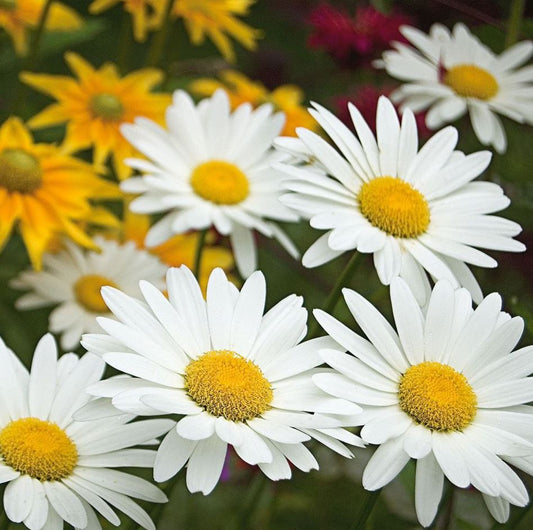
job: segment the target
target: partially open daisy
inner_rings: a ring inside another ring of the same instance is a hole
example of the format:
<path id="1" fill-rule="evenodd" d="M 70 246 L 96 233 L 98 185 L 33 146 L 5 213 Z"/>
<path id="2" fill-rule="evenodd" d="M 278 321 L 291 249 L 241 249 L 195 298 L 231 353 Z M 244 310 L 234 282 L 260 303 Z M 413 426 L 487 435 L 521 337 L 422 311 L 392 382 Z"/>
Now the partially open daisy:
<path id="1" fill-rule="evenodd" d="M 122 2 L 125 11 L 131 14 L 133 25 L 133 32 L 135 40 L 142 42 L 146 40 L 147 33 L 152 26 L 154 19 L 160 19 L 165 7 L 165 2 L 160 0 L 94 0 L 89 6 L 89 12 L 93 14 L 98 14 Z"/>
<path id="2" fill-rule="evenodd" d="M 202 44 L 206 36 L 210 38 L 225 59 L 231 62 L 235 62 L 235 53 L 228 35 L 234 38 L 247 49 L 252 50 L 256 49 L 256 40 L 260 37 L 261 32 L 252 28 L 237 18 L 239 16 L 246 16 L 254 0 L 166 0 L 173 2 L 171 10 L 171 16 L 183 19 L 191 41 L 196 45 Z"/>
<path id="3" fill-rule="evenodd" d="M 194 81 L 189 85 L 192 93 L 203 97 L 210 96 L 219 88 L 223 88 L 228 94 L 232 109 L 236 109 L 241 103 L 250 102 L 254 108 L 264 103 L 272 103 L 276 109 L 284 113 L 286 118 L 284 127 L 280 134 L 288 136 L 295 136 L 295 127 L 305 127 L 311 130 L 318 130 L 318 125 L 302 104 L 304 97 L 303 91 L 297 85 L 282 85 L 276 88 L 271 92 L 261 83 L 250 79 L 240 72 L 233 70 L 225 70 L 219 73 L 220 80 L 212 78 L 201 78 Z"/>
<path id="4" fill-rule="evenodd" d="M 11 288 L 30 290 L 16 301 L 15 307 L 20 310 L 56 305 L 49 318 L 50 331 L 61 334 L 61 346 L 65 351 L 78 347 L 82 332 L 95 332 L 100 329 L 96 321 L 96 317 L 110 313 L 100 293 L 101 288 L 106 285 L 116 287 L 131 295 L 139 295 L 138 282 L 142 279 L 149 280 L 159 288 L 163 288 L 167 266 L 143 249 L 138 249 L 132 240 L 121 244 L 116 241 L 95 237 L 94 241 L 101 251 L 84 251 L 70 242 L 65 242 L 65 249 L 55 254 L 45 254 L 43 260 L 43 271 L 24 271 L 11 281 Z"/>
<path id="5" fill-rule="evenodd" d="M 387 98 L 381 97 L 378 103 L 376 126 L 376 138 L 356 107 L 349 103 L 349 110 L 358 136 L 358 140 L 347 127 L 327 110 L 316 104 L 310 112 L 333 140 L 340 153 L 322 138 L 304 129 L 298 129 L 299 140 L 288 138 L 278 140 L 278 146 L 311 159 L 311 165 L 305 167 L 277 164 L 290 178 L 282 183 L 293 192 L 281 197 L 282 202 L 309 217 L 311 227 L 328 230 L 307 251 L 303 257 L 304 267 L 316 267 L 348 251 L 372 253 L 376 269 L 381 282 L 388 285 L 395 276 L 403 277 L 415 292 L 418 300 L 424 304 L 430 287 L 424 269 L 435 279 L 446 278 L 455 285 L 468 288 L 477 302 L 482 298 L 481 291 L 467 264 L 493 268 L 498 264 L 493 258 L 473 247 L 495 250 L 524 251 L 524 245 L 512 239 L 522 228 L 510 220 L 488 215 L 507 207 L 509 200 L 497 184 L 486 182 L 471 182 L 487 168 L 491 158 L 490 152 L 484 151 L 466 155 L 454 149 L 458 140 L 456 128 L 448 127 L 438 132 L 419 150 L 416 122 L 412 112 L 406 108 L 401 124 L 393 106 Z"/>
<path id="6" fill-rule="evenodd" d="M 397 332 L 375 308 L 357 292 L 344 288 L 344 297 L 350 311 L 368 339 L 363 338 L 323 311 L 317 310 L 313 313 L 326 332 L 351 353 L 322 350 L 321 357 L 340 373 L 314 375 L 313 380 L 318 386 L 333 396 L 352 401 L 363 406 L 363 412 L 355 424 L 363 426 L 360 434 L 364 441 L 379 446 L 367 465 L 363 475 L 363 486 L 369 490 L 376 490 L 389 483 L 402 469 L 411 458 L 416 459 L 415 503 L 418 520 L 427 527 L 435 517 L 442 493 L 444 476 L 457 487 L 465 488 L 471 485 L 490 498 L 489 503 L 505 502 L 524 507 L 529 495 L 519 477 L 503 460 L 508 460 L 531 472 L 533 453 L 533 438 L 531 434 L 533 407 L 524 404 L 533 401 L 533 378 L 527 376 L 533 371 L 533 346 L 514 351 L 523 330 L 523 320 L 501 312 L 502 297 L 495 293 L 486 297 L 474 311 L 469 293 L 464 289 L 454 290 L 448 281 L 438 282 L 432 292 L 426 312 L 422 310 L 404 280 L 397 278 L 391 283 L 391 301 Z"/>
<path id="7" fill-rule="evenodd" d="M 492 145 L 500 154 L 506 150 L 506 136 L 498 113 L 521 123 L 533 124 L 533 71 L 530 67 L 520 68 L 533 54 L 533 43 L 529 41 L 520 42 L 497 56 L 462 24 L 458 22 L 451 32 L 440 24 L 433 24 L 428 35 L 413 27 L 405 26 L 400 30 L 406 38 L 416 49 L 400 43 L 395 43 L 395 50 L 385 52 L 379 65 L 383 65 L 389 74 L 408 83 L 400 87 L 392 96 L 393 100 L 402 102 L 402 106 L 417 112 L 428 108 L 426 123 L 432 130 L 457 119 L 468 110 L 475 134 L 483 145 Z"/>
<path id="8" fill-rule="evenodd" d="M 95 248 L 96 246 L 81 228 L 78 222 L 90 218 L 92 210 L 90 199 L 118 197 L 120 192 L 116 186 L 100 178 L 93 166 L 62 153 L 54 144 L 35 144 L 30 134 L 22 122 L 17 118 L 10 118 L 0 128 L 0 249 L 5 245 L 13 229 L 17 224 L 34 268 L 39 269 L 41 265 L 41 257 L 52 237 L 59 233 L 64 234 L 82 246 Z"/>
<path id="9" fill-rule="evenodd" d="M 79 359 L 75 354 L 66 354 L 58 360 L 55 342 L 51 335 L 45 335 L 36 346 L 30 374 L 15 355 L 0 341 L 0 398 L 2 409 L 0 420 L 0 481 L 7 484 L 3 496 L 5 513 L 10 521 L 21 523 L 32 530 L 51 529 L 58 530 L 63 528 L 63 520 L 77 529 L 101 529 L 95 511 L 115 526 L 120 525 L 120 520 L 111 505 L 119 509 L 144 528 L 156 530 L 148 514 L 129 497 L 133 497 L 154 502 L 166 502 L 166 496 L 156 487 L 145 480 L 130 474 L 114 470 L 109 467 L 153 467 L 155 451 L 144 449 L 130 449 L 134 445 L 150 443 L 169 428 L 169 420 L 159 419 L 129 423 L 130 415 L 114 416 L 101 420 L 78 422 L 71 416 L 80 407 L 95 400 L 85 392 L 85 385 L 98 381 L 102 375 L 105 365 L 98 357 L 88 354 Z"/>
<path id="10" fill-rule="evenodd" d="M 29 36 L 30 30 L 37 26 L 46 3 L 46 0 L 0 0 L 0 28 L 4 28 L 11 38 L 15 47 L 16 53 L 21 55 L 26 54 L 28 50 Z M 46 19 L 45 28 L 48 31 L 73 31 L 79 29 L 82 24 L 82 20 L 76 11 L 59 2 L 54 2 Z"/>
<path id="11" fill-rule="evenodd" d="M 295 258 L 298 252 L 285 234 L 276 224 L 262 217 L 283 221 L 295 221 L 299 218 L 293 211 L 279 202 L 281 173 L 270 167 L 271 163 L 287 158 L 285 154 L 273 150 L 270 145 L 281 129 L 284 120 L 282 114 L 273 114 L 271 105 L 264 105 L 253 111 L 249 104 L 243 104 L 231 113 L 227 94 L 221 90 L 195 106 L 189 95 L 182 91 L 175 91 L 173 104 L 167 111 L 167 131 L 148 120 L 139 118 L 134 125 L 122 126 L 123 135 L 150 160 L 127 160 L 131 166 L 145 173 L 143 177 L 134 177 L 122 183 L 122 189 L 127 192 L 143 194 L 130 204 L 131 210 L 138 213 L 169 212 L 151 228 L 147 235 L 146 246 L 153 247 L 167 241 L 172 235 L 214 226 L 219 233 L 230 238 L 239 272 L 247 278 L 256 268 L 256 249 L 252 233 L 254 229 L 268 237 L 275 237 Z"/>
<path id="12" fill-rule="evenodd" d="M 121 124 L 133 122 L 135 117 L 143 116 L 158 122 L 163 121 L 164 111 L 170 101 L 170 95 L 151 93 L 152 89 L 162 80 L 162 72 L 156 69 L 146 68 L 132 72 L 121 78 L 114 64 L 106 63 L 98 71 L 80 56 L 70 51 L 65 56 L 65 60 L 78 79 L 60 76 L 22 72 L 21 80 L 36 89 L 57 99 L 57 103 L 52 104 L 29 120 L 28 125 L 32 128 L 42 128 L 67 123 L 66 135 L 62 147 L 66 152 L 71 152 L 94 147 L 94 163 L 101 166 L 109 155 L 113 156 L 114 169 L 120 179 L 124 179 L 132 173 L 123 161 L 127 157 L 136 153 L 131 146 L 122 136 L 119 129 Z"/>
<path id="13" fill-rule="evenodd" d="M 89 351 L 99 355 L 110 365 L 134 378 L 113 378 L 91 386 L 88 391 L 96 396 L 109 397 L 118 409 L 138 415 L 175 414 L 182 416 L 168 433 L 158 450 L 154 471 L 155 480 L 164 481 L 173 476 L 187 463 L 187 489 L 208 494 L 218 483 L 229 443 L 246 463 L 258 466 L 272 480 L 291 478 L 289 462 L 305 472 L 318 467 L 316 460 L 302 443 L 313 437 L 345 456 L 351 454 L 340 441 L 360 445 L 359 438 L 338 427 L 341 423 L 326 414 L 356 414 L 360 409 L 355 405 L 329 396 L 314 386 L 311 379 L 321 361 L 319 348 L 337 346 L 331 338 L 324 337 L 300 343 L 306 332 L 307 311 L 302 306 L 302 298 L 294 295 L 285 298 L 263 315 L 266 292 L 264 276 L 258 271 L 246 281 L 240 293 L 219 268 L 212 272 L 207 289 L 207 301 L 203 298 L 198 284 L 188 267 L 170 269 L 167 275 L 168 300 L 149 282 L 141 282 L 144 303 L 136 300 L 111 287 L 104 287 L 102 295 L 118 321 L 107 318 L 97 319 L 107 334 L 84 335 L 82 343 Z"/>

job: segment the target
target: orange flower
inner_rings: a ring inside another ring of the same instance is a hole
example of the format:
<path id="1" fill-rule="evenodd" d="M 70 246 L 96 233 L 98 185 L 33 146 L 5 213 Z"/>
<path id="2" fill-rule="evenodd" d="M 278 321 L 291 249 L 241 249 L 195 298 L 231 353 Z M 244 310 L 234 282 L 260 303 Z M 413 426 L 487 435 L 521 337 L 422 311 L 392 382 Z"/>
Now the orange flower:
<path id="1" fill-rule="evenodd" d="M 135 150 L 120 134 L 120 124 L 131 123 L 138 116 L 143 116 L 157 122 L 162 122 L 165 110 L 171 100 L 170 95 L 149 93 L 162 80 L 163 73 L 156 69 L 148 68 L 135 71 L 121 78 L 114 64 L 106 63 L 98 71 L 77 54 L 69 52 L 65 56 L 67 62 L 79 80 L 70 77 L 22 72 L 21 79 L 32 87 L 57 99 L 57 103 L 50 105 L 31 119 L 27 124 L 34 129 L 68 122 L 63 148 L 67 152 L 73 152 L 94 146 L 94 163 L 100 165 L 104 163 L 109 155 L 113 154 L 114 169 L 120 179 L 126 179 L 131 173 L 131 169 L 124 164 L 124 159 L 135 154 Z"/>

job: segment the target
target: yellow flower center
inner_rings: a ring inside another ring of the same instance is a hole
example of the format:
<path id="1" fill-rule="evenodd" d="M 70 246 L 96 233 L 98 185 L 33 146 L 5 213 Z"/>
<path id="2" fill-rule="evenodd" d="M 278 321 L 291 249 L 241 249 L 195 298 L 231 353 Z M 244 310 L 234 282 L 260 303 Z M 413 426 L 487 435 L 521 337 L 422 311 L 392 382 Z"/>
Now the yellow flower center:
<path id="1" fill-rule="evenodd" d="M 393 236 L 401 238 L 414 238 L 424 233 L 430 223 L 430 213 L 428 204 L 423 195 L 407 183 L 400 179 L 388 176 L 381 176 L 363 184 L 357 196 L 361 212 L 372 225 Z"/>
<path id="2" fill-rule="evenodd" d="M 19 149 L 5 149 L 0 154 L 0 186 L 6 188 L 9 192 L 30 193 L 41 187 L 42 182 L 42 172 L 40 164 L 37 158 L 23 150 Z"/>
<path id="3" fill-rule="evenodd" d="M 192 173 L 190 183 L 195 193 L 201 197 L 216 204 L 222 204 L 231 205 L 240 203 L 249 195 L 249 183 L 245 174 L 235 164 L 220 160 L 213 160 L 201 164 L 196 167 Z"/>
<path id="4" fill-rule="evenodd" d="M 119 120 L 124 115 L 124 106 L 118 97 L 112 94 L 103 93 L 94 96 L 90 102 L 91 109 L 96 116 L 104 119 L 105 120 Z"/>
<path id="5" fill-rule="evenodd" d="M 87 310 L 96 313 L 105 313 L 110 312 L 103 298 L 100 291 L 103 286 L 109 286 L 117 288 L 117 285 L 111 280 L 103 276 L 94 274 L 89 274 L 80 277 L 74 285 L 74 292 L 77 302 Z"/>
<path id="6" fill-rule="evenodd" d="M 399 404 L 401 409 L 417 422 L 432 430 L 441 431 L 461 431 L 473 421 L 477 408 L 477 398 L 466 377 L 449 366 L 436 362 L 424 362 L 417 365 L 411 366 L 402 377 L 399 387 Z"/>
<path id="7" fill-rule="evenodd" d="M 255 418 L 269 409 L 273 394 L 269 381 L 265 378 L 259 367 L 251 361 L 243 358 L 233 351 L 225 350 L 216 350 L 205 353 L 186 367 L 185 374 L 186 389 L 191 398 L 213 416 L 221 416 L 230 421 L 239 422 Z"/>
<path id="8" fill-rule="evenodd" d="M 475 65 L 469 64 L 460 64 L 449 69 L 444 76 L 444 83 L 454 90 L 457 94 L 463 97 L 471 97 L 483 100 L 489 100 L 497 94 L 499 89 L 498 83 L 491 73 Z"/>
<path id="9" fill-rule="evenodd" d="M 76 446 L 63 430 L 54 423 L 31 417 L 11 421 L 0 433 L 0 453 L 5 464 L 19 472 L 41 481 L 52 481 L 65 478 L 71 475 L 78 461 L 78 454 Z"/>
<path id="10" fill-rule="evenodd" d="M 15 0 L 0 0 L 0 9 L 3 9 L 11 11 L 15 10 L 17 6 L 17 1 Z"/>

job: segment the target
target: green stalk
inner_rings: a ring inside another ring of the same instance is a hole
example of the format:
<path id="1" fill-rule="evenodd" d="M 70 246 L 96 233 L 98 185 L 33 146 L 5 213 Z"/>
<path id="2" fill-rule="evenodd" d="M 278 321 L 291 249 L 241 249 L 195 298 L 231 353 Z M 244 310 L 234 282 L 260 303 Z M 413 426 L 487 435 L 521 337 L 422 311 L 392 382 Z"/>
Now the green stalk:
<path id="1" fill-rule="evenodd" d="M 372 512 L 380 494 L 381 489 L 374 491 L 368 491 L 365 502 L 359 514 L 357 519 L 351 527 L 351 530 L 363 530 L 366 526 L 367 521 Z"/>
<path id="2" fill-rule="evenodd" d="M 175 0 L 168 0 L 168 1 L 164 15 L 162 25 L 158 32 L 153 36 L 151 46 L 148 53 L 147 60 L 147 66 L 159 66 L 163 53 L 168 34 L 169 28 L 171 23 L 170 16 L 174 1 Z"/>
<path id="3" fill-rule="evenodd" d="M 196 247 L 194 262 L 194 267 L 193 271 L 196 278 L 199 282 L 200 276 L 201 262 L 203 251 L 205 247 L 205 242 L 208 229 L 206 228 L 198 233 L 198 239 Z"/>
<path id="4" fill-rule="evenodd" d="M 244 508 L 240 516 L 238 526 L 239 529 L 246 530 L 250 528 L 250 523 L 265 489 L 268 483 L 267 477 L 262 472 L 258 472 L 256 476 L 253 478 L 252 483 L 249 487 L 249 492 L 246 500 L 244 504 Z"/>
<path id="5" fill-rule="evenodd" d="M 321 309 L 326 312 L 332 314 L 340 298 L 341 291 L 353 274 L 359 262 L 359 253 L 355 251 L 346 266 L 341 273 L 326 300 L 326 301 Z M 318 323 L 315 318 L 312 322 L 309 327 L 308 339 L 315 338 L 320 329 Z"/>
<path id="6" fill-rule="evenodd" d="M 506 49 L 511 46 L 518 41 L 519 36 L 523 17 L 525 8 L 525 0 L 512 0 L 510 10 L 507 26 L 505 44 Z"/>
<path id="7" fill-rule="evenodd" d="M 35 30 L 32 36 L 29 52 L 22 69 L 29 71 L 34 70 L 36 65 L 40 46 L 46 22 L 47 19 L 54 0 L 47 0 L 42 11 Z M 13 103 L 13 114 L 18 115 L 20 111 L 25 98 L 26 86 L 27 85 L 21 84 Z"/>

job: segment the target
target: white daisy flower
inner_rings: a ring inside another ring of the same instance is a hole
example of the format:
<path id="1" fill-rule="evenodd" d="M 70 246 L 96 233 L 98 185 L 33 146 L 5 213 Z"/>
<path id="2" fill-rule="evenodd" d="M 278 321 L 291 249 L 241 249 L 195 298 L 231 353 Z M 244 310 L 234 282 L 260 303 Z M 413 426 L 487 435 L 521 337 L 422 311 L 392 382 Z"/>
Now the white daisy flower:
<path id="1" fill-rule="evenodd" d="M 311 227 L 328 230 L 305 253 L 302 260 L 305 267 L 316 267 L 348 251 L 372 253 L 380 281 L 387 286 L 395 276 L 402 276 L 415 292 L 420 304 L 424 303 L 429 292 L 429 284 L 424 269 L 435 279 L 447 279 L 455 285 L 468 288 L 477 302 L 482 298 L 481 290 L 466 263 L 482 267 L 494 267 L 498 264 L 493 258 L 473 247 L 495 250 L 524 251 L 524 244 L 511 239 L 522 230 L 517 223 L 488 214 L 504 209 L 510 202 L 499 185 L 487 182 L 471 182 L 490 164 L 491 152 L 484 151 L 466 155 L 454 150 L 458 138 L 456 128 L 448 127 L 438 132 L 419 150 L 416 123 L 412 112 L 408 108 L 403 115 L 401 125 L 392 103 L 386 97 L 380 97 L 377 111 L 377 140 L 355 106 L 349 104 L 350 113 L 359 139 L 339 120 L 324 108 L 316 104 L 310 112 L 332 139 L 341 153 L 317 135 L 305 129 L 297 129 L 298 139 L 279 138 L 276 145 L 297 155 L 305 150 L 328 174 L 319 174 L 317 170 L 280 163 L 275 166 L 291 177 L 283 183 L 292 192 L 281 197 L 281 201 L 310 218 Z"/>
<path id="2" fill-rule="evenodd" d="M 361 409 L 354 404 L 328 396 L 314 385 L 311 378 L 322 361 L 318 349 L 339 347 L 327 336 L 300 343 L 306 333 L 307 311 L 302 306 L 302 298 L 295 295 L 288 296 L 263 315 L 266 292 L 264 276 L 259 272 L 252 274 L 239 292 L 219 268 L 210 275 L 205 302 L 196 280 L 187 267 L 169 269 L 167 276 L 168 300 L 147 281 L 140 284 L 145 304 L 109 287 L 103 287 L 103 296 L 118 321 L 105 318 L 97 319 L 107 334 L 84 335 L 82 343 L 89 351 L 99 355 L 111 366 L 135 377 L 110 379 L 91 386 L 88 391 L 98 396 L 111 397 L 113 405 L 123 411 L 139 415 L 170 414 L 182 415 L 160 445 L 154 468 L 155 481 L 167 481 L 187 463 L 186 487 L 192 492 L 210 493 L 219 481 L 229 443 L 246 463 L 258 466 L 272 481 L 291 477 L 289 462 L 306 472 L 319 466 L 303 443 L 312 437 L 348 458 L 352 454 L 341 442 L 362 445 L 358 437 L 340 428 L 341 422 L 326 414 L 357 414 Z"/>
<path id="3" fill-rule="evenodd" d="M 454 290 L 448 281 L 438 282 L 432 292 L 426 312 L 421 310 L 412 292 L 404 281 L 398 278 L 391 283 L 391 301 L 397 332 L 373 305 L 356 292 L 345 288 L 343 293 L 348 308 L 368 339 L 363 338 L 323 311 L 316 310 L 314 314 L 321 325 L 333 339 L 344 346 L 350 353 L 322 349 L 322 358 L 340 373 L 314 375 L 313 380 L 319 387 L 333 396 L 360 404 L 364 409 L 355 424 L 363 425 L 360 435 L 365 442 L 379 445 L 366 467 L 363 476 L 363 486 L 369 490 L 376 490 L 388 484 L 402 469 L 411 458 L 416 459 L 415 505 L 418 519 L 424 527 L 434 520 L 442 493 L 444 475 L 454 485 L 461 488 L 472 486 L 482 492 L 492 512 L 502 517 L 509 504 L 524 506 L 528 501 L 528 492 L 518 476 L 504 460 L 533 473 L 533 407 L 524 404 L 533 401 L 533 378 L 528 376 L 533 370 L 533 346 L 513 351 L 523 331 L 523 319 L 501 312 L 502 297 L 495 293 L 488 295 L 474 311 L 471 298 L 465 289 Z"/>
<path id="4" fill-rule="evenodd" d="M 99 381 L 106 363 L 89 353 L 80 359 L 72 353 L 64 355 L 58 360 L 56 344 L 51 334 L 47 334 L 39 342 L 36 348 L 30 373 L 0 339 L 0 482 L 7 483 L 3 498 L 5 512 L 10 521 L 23 524 L 32 530 L 62 530 L 64 521 L 78 529 L 101 530 L 95 511 L 115 526 L 120 525 L 120 520 L 111 505 L 119 509 L 144 528 L 156 530 L 148 514 L 129 497 L 133 497 L 153 502 L 166 502 L 166 497 L 162 491 L 145 480 L 108 467 L 153 467 L 155 451 L 144 449 L 131 449 L 133 445 L 150 443 L 169 428 L 169 420 L 159 419 L 127 423 L 132 416 L 125 415 L 94 421 L 81 422 L 73 420 L 73 413 L 80 407 L 95 399 L 85 392 L 85 385 Z"/>
<path id="5" fill-rule="evenodd" d="M 137 118 L 134 124 L 122 125 L 121 131 L 131 144 L 147 157 L 150 161 L 135 159 L 126 162 L 132 167 L 143 172 L 145 176 L 128 179 L 121 184 L 123 191 L 143 194 L 130 204 L 131 211 L 142 213 L 169 212 L 149 230 L 145 241 L 148 247 L 155 246 L 169 239 L 172 235 L 214 226 L 221 235 L 229 235 L 239 272 L 246 278 L 256 269 L 256 249 L 252 231 L 256 230 L 268 237 L 275 237 L 293 257 L 298 258 L 297 250 L 282 230 L 274 223 L 262 217 L 282 221 L 297 221 L 296 214 L 279 202 L 281 175 L 269 165 L 285 157 L 271 148 L 273 140 L 280 132 L 284 122 L 284 115 L 280 113 L 272 115 L 272 107 L 267 104 L 255 110 L 246 102 L 231 113 L 227 93 L 220 89 L 211 98 L 205 99 L 196 106 L 185 91 L 175 91 L 172 105 L 166 110 L 167 131 L 145 118 Z"/>
<path id="6" fill-rule="evenodd" d="M 83 332 L 96 332 L 101 329 L 96 322 L 96 316 L 110 313 L 99 291 L 103 285 L 115 286 L 132 295 L 139 295 L 138 281 L 144 279 L 152 281 L 160 288 L 164 288 L 164 278 L 167 268 L 158 258 L 137 247 L 132 240 L 122 244 L 96 236 L 95 241 L 100 248 L 100 252 L 82 250 L 71 242 L 65 241 L 65 250 L 52 254 L 45 254 L 43 258 L 43 271 L 28 270 L 21 273 L 9 283 L 11 287 L 31 290 L 16 301 L 15 306 L 19 311 L 52 305 L 59 305 L 51 313 L 49 319 L 50 330 L 61 335 L 61 346 L 65 351 L 78 347 Z"/>
<path id="7" fill-rule="evenodd" d="M 531 66 L 519 68 L 533 55 L 533 41 L 520 42 L 497 56 L 462 24 L 454 25 L 453 34 L 441 24 L 433 24 L 428 35 L 415 28 L 404 25 L 400 31 L 416 49 L 401 43 L 394 43 L 395 50 L 386 51 L 376 66 L 383 66 L 390 75 L 408 83 L 403 85 L 392 94 L 391 98 L 416 112 L 429 109 L 425 122 L 429 128 L 436 129 L 461 117 L 468 110 L 475 134 L 483 145 L 492 145 L 500 154 L 506 150 L 506 136 L 498 113 L 519 122 L 533 124 L 533 70 Z"/>

